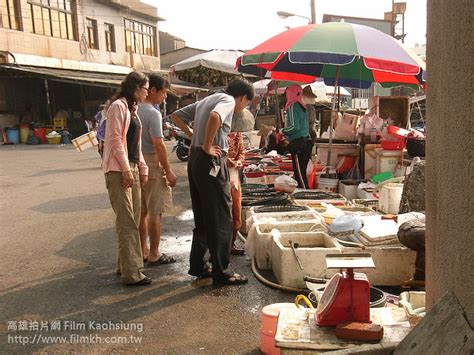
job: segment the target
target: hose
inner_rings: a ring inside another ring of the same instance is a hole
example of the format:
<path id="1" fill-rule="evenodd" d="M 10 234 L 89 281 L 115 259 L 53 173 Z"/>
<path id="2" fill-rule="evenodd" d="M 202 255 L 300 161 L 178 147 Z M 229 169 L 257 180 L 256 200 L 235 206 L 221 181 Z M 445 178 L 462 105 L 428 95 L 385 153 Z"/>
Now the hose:
<path id="1" fill-rule="evenodd" d="M 270 281 L 262 276 L 258 271 L 256 267 L 256 265 L 255 258 L 252 258 L 252 271 L 255 276 L 260 282 L 269 287 L 272 288 L 287 292 L 299 294 L 308 294 L 309 289 L 296 288 L 284 286 L 278 284 Z"/>
<path id="2" fill-rule="evenodd" d="M 269 287 L 272 288 L 287 292 L 301 294 L 308 294 L 309 290 L 307 289 L 296 288 L 284 286 L 278 284 L 270 281 L 262 276 L 258 271 L 256 265 L 255 257 L 253 258 L 252 259 L 251 268 L 254 275 L 260 282 Z M 238 231 L 237 235 L 240 240 L 245 243 L 246 242 L 246 238 Z"/>

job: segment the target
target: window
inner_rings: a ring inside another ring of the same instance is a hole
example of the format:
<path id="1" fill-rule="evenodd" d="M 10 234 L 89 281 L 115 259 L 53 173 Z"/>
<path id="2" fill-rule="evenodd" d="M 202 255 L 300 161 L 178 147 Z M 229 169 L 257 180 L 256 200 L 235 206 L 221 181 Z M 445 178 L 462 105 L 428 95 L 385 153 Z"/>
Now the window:
<path id="1" fill-rule="evenodd" d="M 104 23 L 105 31 L 106 50 L 110 52 L 115 52 L 116 50 L 115 46 L 115 42 L 114 25 L 106 23 Z"/>
<path id="2" fill-rule="evenodd" d="M 17 30 L 21 30 L 21 24 L 20 20 L 21 18 L 19 9 L 19 5 L 17 0 L 0 0 L 0 27 L 10 29 Z"/>
<path id="3" fill-rule="evenodd" d="M 92 49 L 99 49 L 98 41 L 97 22 L 98 21 L 88 18 L 86 18 L 87 35 L 88 43 L 88 47 Z"/>
<path id="4" fill-rule="evenodd" d="M 351 88 L 351 93 L 353 98 L 367 99 L 373 96 L 372 88 L 364 89 Z"/>
<path id="5" fill-rule="evenodd" d="M 124 19 L 125 31 L 125 43 L 127 52 L 132 51 L 135 53 L 147 55 L 152 56 L 156 56 L 156 51 L 155 46 L 156 40 L 156 27 L 127 19 Z"/>
<path id="6" fill-rule="evenodd" d="M 70 0 L 32 0 L 28 2 L 30 6 L 33 33 L 45 35 L 60 38 L 74 40 L 76 37 L 74 33 L 73 22 L 73 13 Z"/>

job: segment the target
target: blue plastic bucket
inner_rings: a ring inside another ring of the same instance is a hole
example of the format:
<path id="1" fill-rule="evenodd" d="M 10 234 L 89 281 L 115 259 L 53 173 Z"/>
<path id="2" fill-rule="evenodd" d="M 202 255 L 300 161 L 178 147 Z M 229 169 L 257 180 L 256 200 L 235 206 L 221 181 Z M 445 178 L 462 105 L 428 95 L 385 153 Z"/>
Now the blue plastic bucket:
<path id="1" fill-rule="evenodd" d="M 6 130 L 7 136 L 9 141 L 15 144 L 19 144 L 19 132 L 18 128 L 9 128 Z"/>

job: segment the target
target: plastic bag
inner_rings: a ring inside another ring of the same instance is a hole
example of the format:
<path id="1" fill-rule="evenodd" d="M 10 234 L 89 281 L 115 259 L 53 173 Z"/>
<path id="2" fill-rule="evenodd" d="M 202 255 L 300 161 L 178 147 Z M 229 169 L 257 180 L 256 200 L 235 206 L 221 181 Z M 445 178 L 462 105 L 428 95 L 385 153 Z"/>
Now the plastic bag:
<path id="1" fill-rule="evenodd" d="M 339 216 L 343 216 L 344 214 L 344 212 L 340 209 L 336 207 L 331 204 L 327 204 L 323 202 L 320 204 L 327 209 L 322 214 L 323 216 L 328 217 L 335 218 Z"/>
<path id="2" fill-rule="evenodd" d="M 276 190 L 282 192 L 289 193 L 293 193 L 296 188 L 298 184 L 296 180 L 287 175 L 279 175 L 275 180 L 274 185 Z"/>
<path id="3" fill-rule="evenodd" d="M 297 186 L 298 184 L 296 180 L 287 175 L 280 175 L 275 179 L 275 183 L 282 184 L 284 184 L 292 186 Z"/>
<path id="4" fill-rule="evenodd" d="M 359 231 L 362 227 L 362 222 L 360 217 L 355 215 L 342 215 L 335 218 L 333 222 L 328 227 L 330 231 L 334 233 L 347 232 L 355 231 L 355 232 Z"/>
<path id="5" fill-rule="evenodd" d="M 356 135 L 355 128 L 358 118 L 358 116 L 350 114 L 345 114 L 339 119 L 334 131 L 334 138 L 342 140 L 354 140 Z"/>
<path id="6" fill-rule="evenodd" d="M 358 160 L 355 160 L 355 162 L 349 171 L 347 171 L 343 177 L 344 180 L 361 180 L 362 178 L 362 174 L 360 171 L 359 167 Z"/>

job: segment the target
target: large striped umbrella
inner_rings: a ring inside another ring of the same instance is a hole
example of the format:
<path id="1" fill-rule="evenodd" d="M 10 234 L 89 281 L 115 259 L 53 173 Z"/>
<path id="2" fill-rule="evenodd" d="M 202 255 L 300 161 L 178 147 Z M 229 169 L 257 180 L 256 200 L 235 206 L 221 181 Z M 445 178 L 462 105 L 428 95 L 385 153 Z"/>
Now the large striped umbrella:
<path id="1" fill-rule="evenodd" d="M 239 72 L 280 80 L 308 83 L 313 82 L 318 78 L 323 78 L 326 85 L 358 88 L 369 88 L 374 81 L 385 87 L 404 85 L 418 87 L 424 84 L 424 64 L 414 55 L 409 52 L 400 42 L 376 29 L 366 26 L 342 22 L 330 22 L 321 24 L 312 24 L 288 30 L 273 37 L 247 52 L 237 59 L 236 66 Z M 333 135 L 333 115 L 331 116 L 327 169 L 329 175 L 331 151 Z M 335 110 L 336 102 L 335 94 L 332 109 Z"/>
<path id="2" fill-rule="evenodd" d="M 277 80 L 287 80 L 307 83 L 314 82 L 316 78 L 324 78 L 326 85 L 360 88 L 369 88 L 373 82 L 377 82 L 386 87 L 401 85 L 420 86 L 424 83 L 424 63 L 415 55 L 409 52 L 400 42 L 380 31 L 371 27 L 343 22 L 331 22 L 320 24 L 313 24 L 291 29 L 277 35 L 248 51 L 237 59 L 237 67 L 238 71 L 263 77 L 270 77 Z M 336 85 L 336 76 L 339 77 Z"/>

